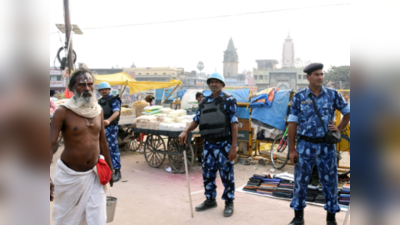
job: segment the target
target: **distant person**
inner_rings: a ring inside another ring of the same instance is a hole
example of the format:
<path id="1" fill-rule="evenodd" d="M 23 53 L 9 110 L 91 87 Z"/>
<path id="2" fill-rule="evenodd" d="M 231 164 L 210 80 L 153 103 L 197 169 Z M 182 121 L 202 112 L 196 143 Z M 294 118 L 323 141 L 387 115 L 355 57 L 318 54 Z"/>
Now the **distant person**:
<path id="1" fill-rule="evenodd" d="M 149 103 L 150 107 L 151 106 L 155 105 L 152 103 L 155 98 L 153 96 L 149 95 L 148 94 L 145 98 L 145 101 Z"/>
<path id="2" fill-rule="evenodd" d="M 55 110 L 56 112 L 57 107 L 54 102 L 53 97 L 54 99 L 55 92 L 54 90 L 50 90 L 50 113 L 51 115 L 54 114 Z"/>
<path id="3" fill-rule="evenodd" d="M 118 182 L 121 178 L 121 171 L 120 173 L 121 165 L 120 152 L 119 152 L 117 135 L 119 130 L 118 124 L 120 116 L 121 104 L 121 100 L 118 95 L 114 96 L 110 94 L 111 88 L 110 84 L 106 82 L 103 82 L 99 84 L 98 90 L 103 97 L 98 100 L 98 104 L 102 107 L 104 115 L 104 120 L 105 132 L 110 152 L 113 167 L 115 171 L 113 176 L 114 182 Z"/>
<path id="4" fill-rule="evenodd" d="M 58 98 L 54 96 L 57 94 L 55 90 L 50 90 L 50 99 L 54 101 L 52 102 L 57 102 L 58 100 Z"/>
<path id="5" fill-rule="evenodd" d="M 200 102 L 204 97 L 202 93 L 201 92 L 197 92 L 196 95 L 196 99 L 199 104 Z"/>

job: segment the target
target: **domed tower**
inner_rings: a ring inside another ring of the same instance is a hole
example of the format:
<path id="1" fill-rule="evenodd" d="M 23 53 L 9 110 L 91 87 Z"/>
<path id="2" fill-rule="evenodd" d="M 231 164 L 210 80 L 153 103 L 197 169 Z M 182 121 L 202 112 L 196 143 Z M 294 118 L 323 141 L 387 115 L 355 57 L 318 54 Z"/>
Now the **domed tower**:
<path id="1" fill-rule="evenodd" d="M 294 68 L 295 60 L 294 48 L 294 44 L 292 39 L 289 34 L 288 35 L 283 45 L 282 62 L 282 68 Z"/>
<path id="2" fill-rule="evenodd" d="M 238 73 L 238 65 L 239 61 L 238 60 L 238 55 L 235 46 L 234 46 L 232 38 L 230 38 L 227 49 L 224 53 L 223 70 L 223 74 L 225 78 L 235 78 L 235 80 Z"/>

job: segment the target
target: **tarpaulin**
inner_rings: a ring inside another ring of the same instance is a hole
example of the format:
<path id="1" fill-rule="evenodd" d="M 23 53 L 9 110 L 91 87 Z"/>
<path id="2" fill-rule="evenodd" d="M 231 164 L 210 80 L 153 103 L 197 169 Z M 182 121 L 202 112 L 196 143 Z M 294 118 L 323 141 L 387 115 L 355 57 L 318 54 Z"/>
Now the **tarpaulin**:
<path id="1" fill-rule="evenodd" d="M 186 88 L 185 90 L 182 90 L 178 91 L 176 97 L 182 98 L 186 92 Z"/>
<path id="2" fill-rule="evenodd" d="M 250 89 L 242 89 L 238 90 L 224 90 L 222 91 L 230 95 L 235 98 L 237 102 L 250 102 L 250 99 L 249 99 L 251 91 Z M 243 107 L 238 107 L 237 117 L 244 119 L 248 119 L 249 118 L 250 110 L 249 108 Z M 203 93 L 204 96 L 210 96 L 212 92 L 209 90 L 204 90 Z"/>
<path id="3" fill-rule="evenodd" d="M 254 108 L 251 115 L 251 119 L 254 119 L 283 131 L 285 130 L 285 122 L 286 124 L 285 117 L 287 116 L 290 93 L 294 90 L 290 89 L 288 90 L 280 90 L 275 93 L 274 99 L 270 108 L 264 107 L 258 107 Z"/>
<path id="4" fill-rule="evenodd" d="M 250 97 L 250 89 L 242 89 L 238 90 L 224 90 L 222 91 L 230 95 L 235 98 L 237 102 L 250 102 L 249 95 Z M 203 93 L 204 97 L 209 96 L 213 93 L 209 90 L 204 90 Z"/>
<path id="5" fill-rule="evenodd" d="M 131 94 L 152 89 L 159 89 L 166 88 L 178 85 L 182 85 L 182 82 L 178 80 L 173 80 L 173 79 L 169 82 L 153 82 L 141 81 L 143 82 L 135 81 L 129 81 L 128 84 L 129 82 L 128 86 L 130 90 L 130 94 Z"/>
<path id="6" fill-rule="evenodd" d="M 94 75 L 96 84 L 100 84 L 102 82 L 108 82 L 111 86 L 116 85 L 127 85 L 127 87 L 129 87 L 130 94 L 153 89 L 159 89 L 166 88 L 178 85 L 182 85 L 182 82 L 178 80 L 173 80 L 173 79 L 169 82 L 153 82 L 141 81 L 143 82 L 136 81 L 131 77 L 124 71 L 120 73 L 111 74 L 107 75 Z"/>
<path id="7" fill-rule="evenodd" d="M 251 102 L 250 107 L 254 108 L 255 107 L 271 107 L 276 91 L 277 91 L 281 90 L 277 88 L 270 88 L 260 92 L 257 96 L 251 99 Z"/>
<path id="8" fill-rule="evenodd" d="M 113 74 L 103 75 L 95 75 L 94 73 L 95 80 L 95 84 L 99 84 L 102 82 L 108 82 L 111 86 L 116 85 L 128 85 L 128 82 L 131 81 L 136 81 L 131 77 L 124 71 L 122 72 Z"/>

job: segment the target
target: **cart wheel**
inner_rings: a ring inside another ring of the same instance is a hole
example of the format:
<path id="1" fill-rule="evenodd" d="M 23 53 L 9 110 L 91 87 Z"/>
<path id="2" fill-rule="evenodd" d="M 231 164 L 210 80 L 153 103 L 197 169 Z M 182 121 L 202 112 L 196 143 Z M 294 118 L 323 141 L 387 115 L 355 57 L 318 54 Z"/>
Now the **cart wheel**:
<path id="1" fill-rule="evenodd" d="M 259 159 L 259 163 L 258 161 L 259 165 L 265 166 L 266 164 L 266 160 L 263 158 Z"/>
<path id="2" fill-rule="evenodd" d="M 185 147 L 188 169 L 189 171 L 194 162 L 195 155 L 191 144 L 186 144 L 182 147 L 180 144 L 179 138 L 169 138 L 168 143 L 168 158 L 171 167 L 174 171 L 182 173 L 185 172 L 185 167 L 183 159 L 183 151 Z"/>
<path id="3" fill-rule="evenodd" d="M 148 165 L 154 168 L 157 168 L 161 166 L 165 160 L 166 154 L 162 153 L 156 151 L 164 151 L 166 150 L 164 141 L 163 140 L 159 135 L 154 135 L 148 134 L 148 136 L 145 143 L 144 150 L 144 155 Z"/>
<path id="4" fill-rule="evenodd" d="M 137 138 L 131 137 L 127 145 L 128 149 L 132 151 L 135 151 L 139 149 L 140 145 L 140 143 L 135 139 Z"/>

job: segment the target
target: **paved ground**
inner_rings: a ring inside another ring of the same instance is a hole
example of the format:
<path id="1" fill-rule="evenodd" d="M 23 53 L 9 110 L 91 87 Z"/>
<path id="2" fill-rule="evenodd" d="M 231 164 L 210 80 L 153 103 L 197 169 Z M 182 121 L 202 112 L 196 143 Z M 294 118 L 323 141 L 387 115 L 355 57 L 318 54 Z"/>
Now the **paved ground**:
<path id="1" fill-rule="evenodd" d="M 236 193 L 235 212 L 232 217 L 226 218 L 222 216 L 224 204 L 221 195 L 223 188 L 221 181 L 217 179 L 218 207 L 204 212 L 194 212 L 194 219 L 190 214 L 188 191 L 186 181 L 185 174 L 179 174 L 167 173 L 164 168 L 169 166 L 168 158 L 159 169 L 152 168 L 148 166 L 143 156 L 136 153 L 122 153 L 122 180 L 114 184 L 112 193 L 118 200 L 115 218 L 113 224 L 123 225 L 140 224 L 169 224 L 173 225 L 186 224 L 262 224 L 287 225 L 293 217 L 293 211 L 289 206 L 290 201 L 279 200 L 242 193 Z M 237 187 L 243 186 L 253 173 L 271 173 L 271 165 L 262 166 L 256 165 L 247 166 L 235 164 L 235 179 Z M 204 200 L 201 169 L 197 166 L 190 171 L 190 183 L 193 203 L 193 207 L 199 204 Z M 322 207 L 309 205 L 305 210 L 306 225 L 318 225 L 325 224 L 326 213 Z M 338 224 L 342 224 L 345 216 L 344 212 L 337 214 Z M 293 167 L 288 165 L 284 168 L 283 172 L 293 172 Z M 59 158 L 63 145 L 54 157 L 54 161 Z M 54 224 L 51 219 L 52 203 L 50 203 L 50 225 Z M 55 170 L 53 163 L 50 171 L 53 178 Z"/>

